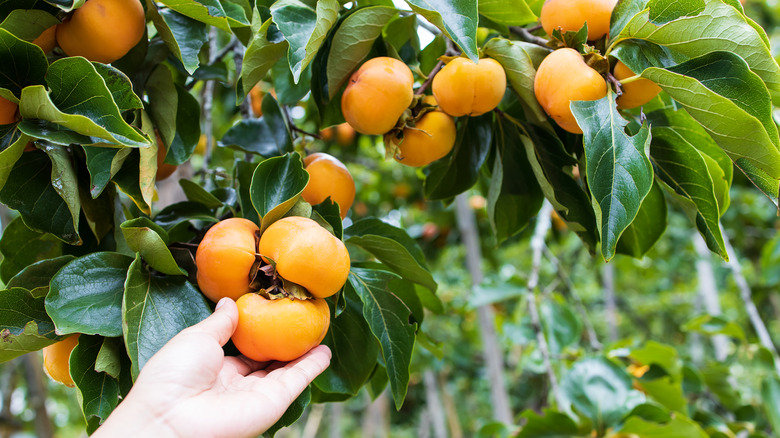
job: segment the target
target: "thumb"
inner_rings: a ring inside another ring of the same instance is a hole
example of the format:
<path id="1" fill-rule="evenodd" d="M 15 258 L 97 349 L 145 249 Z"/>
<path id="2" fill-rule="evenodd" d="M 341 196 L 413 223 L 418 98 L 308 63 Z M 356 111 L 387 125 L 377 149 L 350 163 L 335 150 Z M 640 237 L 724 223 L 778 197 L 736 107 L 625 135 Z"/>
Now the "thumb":
<path id="1" fill-rule="evenodd" d="M 216 340 L 221 346 L 227 343 L 235 330 L 238 322 L 238 310 L 235 301 L 227 297 L 223 297 L 218 303 L 213 314 L 197 324 L 183 331 L 189 334 L 195 333 L 209 336 Z"/>

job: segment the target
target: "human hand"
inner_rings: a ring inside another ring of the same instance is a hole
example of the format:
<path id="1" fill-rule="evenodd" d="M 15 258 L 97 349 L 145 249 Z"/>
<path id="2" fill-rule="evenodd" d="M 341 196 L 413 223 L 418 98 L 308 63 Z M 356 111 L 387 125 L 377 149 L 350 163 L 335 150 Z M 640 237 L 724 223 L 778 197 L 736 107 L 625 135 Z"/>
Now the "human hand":
<path id="1" fill-rule="evenodd" d="M 331 352 L 326 345 L 317 346 L 300 358 L 287 364 L 276 362 L 257 362 L 242 356 L 226 358 L 221 347 L 229 340 L 237 325 L 238 311 L 235 302 L 223 297 L 212 315 L 198 324 L 184 330 L 173 338 L 146 363 L 129 394 L 92 437 L 150 436 L 191 437 L 195 436 L 226 437 L 257 436 L 272 426 L 306 387 L 330 364 Z"/>

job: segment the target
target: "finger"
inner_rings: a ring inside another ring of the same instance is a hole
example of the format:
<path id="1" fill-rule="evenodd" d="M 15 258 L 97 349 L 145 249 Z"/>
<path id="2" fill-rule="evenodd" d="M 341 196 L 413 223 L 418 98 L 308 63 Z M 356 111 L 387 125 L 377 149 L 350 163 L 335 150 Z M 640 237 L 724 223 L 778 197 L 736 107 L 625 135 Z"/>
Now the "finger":
<path id="1" fill-rule="evenodd" d="M 226 297 L 221 299 L 216 306 L 214 313 L 199 323 L 189 328 L 184 330 L 181 334 L 193 335 L 194 334 L 207 336 L 212 338 L 222 346 L 226 344 L 235 330 L 238 322 L 238 310 L 235 302 L 231 299 Z"/>
<path id="2" fill-rule="evenodd" d="M 289 392 L 293 399 L 299 395 L 311 382 L 329 366 L 331 357 L 331 351 L 327 346 L 321 345 L 316 347 L 300 358 L 284 366 L 269 373 L 268 377 L 276 380 L 282 384 Z"/>
<path id="3" fill-rule="evenodd" d="M 235 368 L 239 374 L 245 376 L 255 372 L 259 370 L 265 370 L 269 363 L 270 362 L 263 362 L 255 361 L 246 357 L 242 355 L 240 356 L 229 357 L 225 359 L 228 360 L 235 364 Z"/>

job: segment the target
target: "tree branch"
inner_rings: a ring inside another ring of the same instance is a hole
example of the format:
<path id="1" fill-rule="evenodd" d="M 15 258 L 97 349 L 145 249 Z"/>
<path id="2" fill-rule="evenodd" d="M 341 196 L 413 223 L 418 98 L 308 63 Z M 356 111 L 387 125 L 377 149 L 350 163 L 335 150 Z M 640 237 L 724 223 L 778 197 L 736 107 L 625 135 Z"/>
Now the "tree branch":
<path id="1" fill-rule="evenodd" d="M 444 64 L 443 61 L 440 60 L 434 67 L 429 74 L 427 78 L 415 92 L 416 95 L 422 95 L 431 83 L 435 75 L 440 71 Z"/>
<path id="2" fill-rule="evenodd" d="M 529 30 L 519 26 L 510 26 L 509 31 L 515 34 L 523 41 L 540 46 L 550 51 L 554 50 L 546 44 L 549 42 L 545 39 L 532 34 Z"/>

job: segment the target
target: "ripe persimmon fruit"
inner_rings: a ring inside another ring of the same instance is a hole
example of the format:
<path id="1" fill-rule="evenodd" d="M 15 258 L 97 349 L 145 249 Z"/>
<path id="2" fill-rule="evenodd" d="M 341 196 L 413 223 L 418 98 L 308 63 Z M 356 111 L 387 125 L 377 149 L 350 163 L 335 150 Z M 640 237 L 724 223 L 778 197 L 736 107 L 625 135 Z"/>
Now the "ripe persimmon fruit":
<path id="1" fill-rule="evenodd" d="M 596 40 L 608 34 L 610 25 L 612 11 L 618 0 L 547 0 L 542 7 L 540 18 L 542 26 L 549 36 L 555 29 L 559 29 L 563 32 L 570 31 L 579 31 L 587 21 L 588 27 L 588 40 Z"/>
<path id="2" fill-rule="evenodd" d="M 570 107 L 571 101 L 584 101 L 597 100 L 606 96 L 607 90 L 606 82 L 601 75 L 585 63 L 582 57 L 576 50 L 569 48 L 562 48 L 551 53 L 541 62 L 534 80 L 534 92 L 538 101 L 547 114 L 552 117 L 561 128 L 573 133 L 581 134 L 582 130 L 577 123 Z"/>
<path id="3" fill-rule="evenodd" d="M 325 298 L 338 292 L 346 282 L 350 267 L 350 257 L 344 243 L 312 219 L 295 216 L 291 216 L 279 220 L 270 225 L 262 234 L 258 246 L 258 252 L 265 258 L 274 260 L 276 273 L 284 279 L 304 287 L 314 298 Z"/>
<path id="4" fill-rule="evenodd" d="M 218 222 L 207 231 L 198 247 L 196 252 L 197 278 L 198 284 L 204 295 L 215 303 L 225 296 L 237 301 L 243 295 L 252 291 L 250 273 L 255 262 L 257 249 L 255 234 L 260 229 L 252 221 L 241 218 L 230 218 Z"/>
<path id="5" fill-rule="evenodd" d="M 164 162 L 167 154 L 167 149 L 158 132 L 155 132 L 158 146 L 157 159 L 157 164 L 156 181 L 160 181 L 165 179 L 171 176 L 178 166 L 170 164 Z"/>
<path id="6" fill-rule="evenodd" d="M 384 134 L 393 128 L 412 102 L 414 77 L 408 66 L 397 59 L 386 57 L 377 57 L 365 62 L 351 77 L 341 99 L 341 108 L 346 121 L 358 132 L 371 135 L 379 135 Z"/>
<path id="7" fill-rule="evenodd" d="M 71 353 L 78 343 L 79 334 L 75 334 L 42 349 L 44 370 L 51 379 L 70 387 L 74 387 L 74 382 L 70 373 L 70 366 L 69 361 Z"/>
<path id="8" fill-rule="evenodd" d="M 237 327 L 232 337 L 233 343 L 244 356 L 257 361 L 290 361 L 298 358 L 320 343 L 326 334 L 330 324 L 330 310 L 325 300 L 316 298 L 304 300 L 284 298 L 276 299 L 268 299 L 259 294 L 249 293 L 239 298 L 236 302 L 239 314 Z"/>
<path id="9" fill-rule="evenodd" d="M 15 103 L 0 96 L 0 125 L 12 124 L 16 122 L 18 117 L 17 116 L 18 105 Z"/>
<path id="10" fill-rule="evenodd" d="M 506 89 L 506 77 L 503 67 L 496 61 L 490 58 L 482 58 L 476 64 L 468 58 L 460 57 L 454 59 L 444 66 L 434 77 L 432 84 L 432 91 L 441 110 L 453 117 L 466 116 L 478 116 L 496 108 L 504 96 Z"/>
<path id="11" fill-rule="evenodd" d="M 104 63 L 110 63 L 119 59 L 129 52 L 143 38 L 145 27 L 145 15 L 140 0 L 87 0 L 84 5 L 74 11 L 72 15 L 57 26 L 56 33 L 57 43 L 68 56 L 83 56 L 89 60 Z"/>
<path id="12" fill-rule="evenodd" d="M 622 93 L 616 100 L 618 108 L 623 109 L 631 109 L 645 104 L 651 100 L 662 91 L 660 87 L 653 82 L 647 79 L 641 78 L 621 85 Z M 618 61 L 615 66 L 613 73 L 616 79 L 622 81 L 637 75 L 632 71 L 622 62 Z"/>
<path id="13" fill-rule="evenodd" d="M 403 130 L 403 139 L 397 146 L 397 151 L 394 156 L 395 160 L 402 164 L 413 167 L 425 166 L 447 155 L 452 149 L 455 143 L 457 131 L 454 119 L 447 114 L 437 109 L 423 115 L 414 127 L 408 127 Z M 431 96 L 427 96 L 423 102 L 436 106 L 436 100 Z"/>
<path id="14" fill-rule="evenodd" d="M 314 153 L 304 158 L 304 166 L 310 177 L 309 181 L 302 194 L 304 200 L 313 205 L 319 204 L 329 197 L 339 205 L 341 218 L 345 218 L 354 200 L 355 194 L 355 183 L 347 167 L 335 157 L 325 153 Z"/>
<path id="15" fill-rule="evenodd" d="M 50 27 L 45 30 L 36 38 L 31 42 L 38 46 L 42 49 L 44 53 L 48 53 L 52 51 L 57 44 L 56 41 L 56 25 Z"/>

